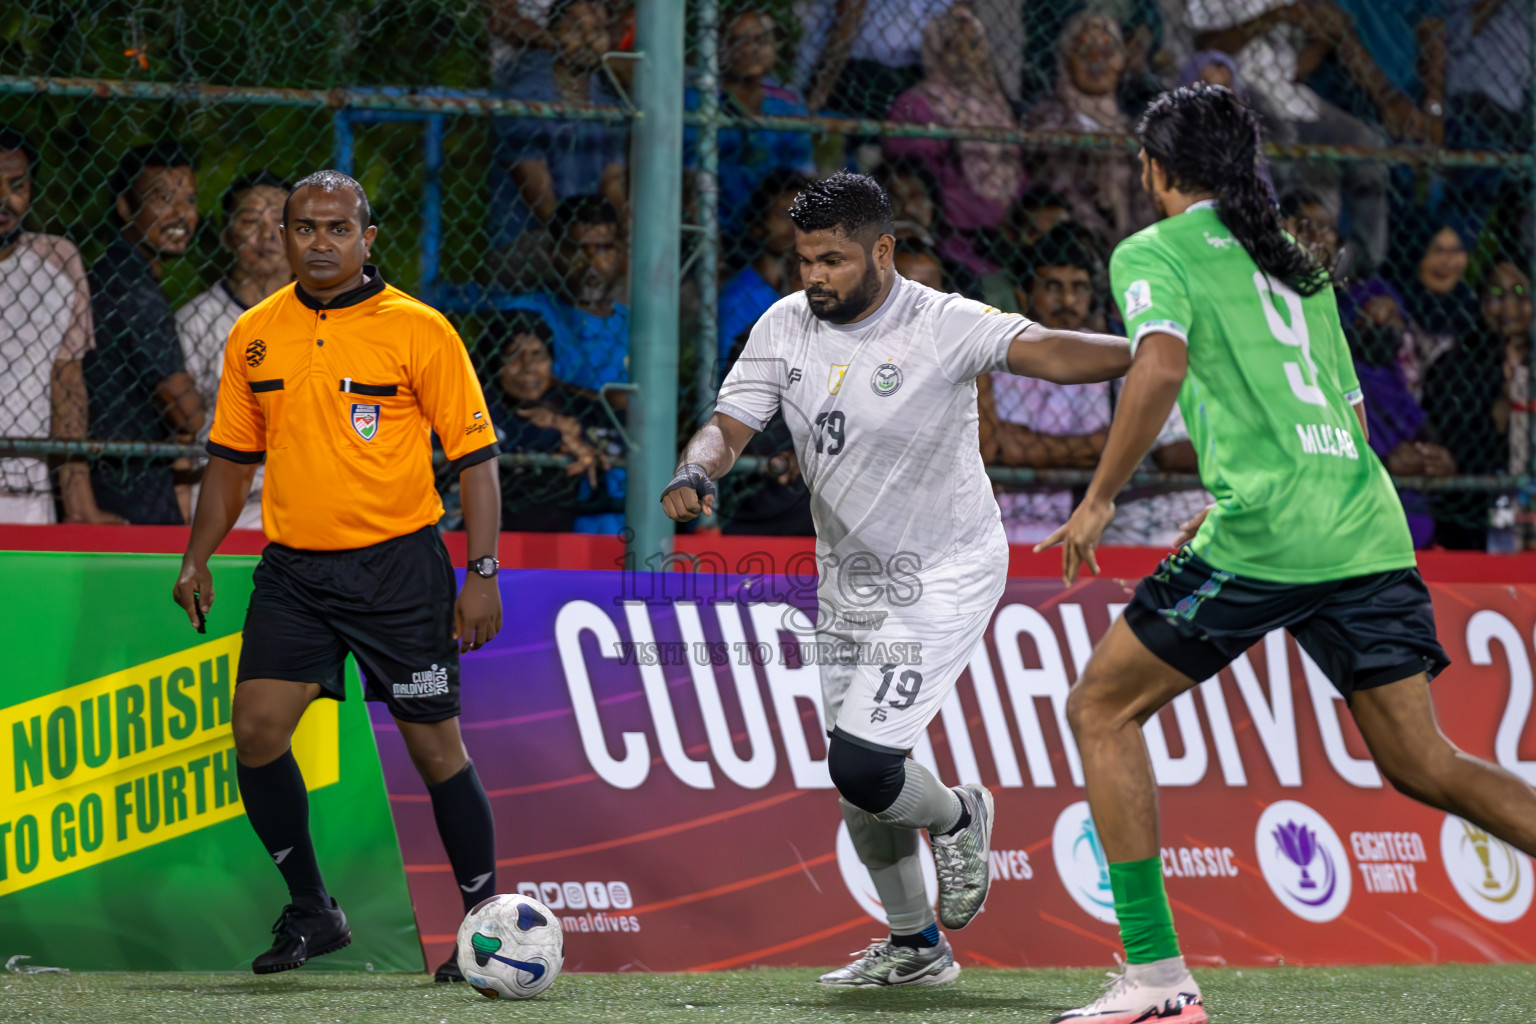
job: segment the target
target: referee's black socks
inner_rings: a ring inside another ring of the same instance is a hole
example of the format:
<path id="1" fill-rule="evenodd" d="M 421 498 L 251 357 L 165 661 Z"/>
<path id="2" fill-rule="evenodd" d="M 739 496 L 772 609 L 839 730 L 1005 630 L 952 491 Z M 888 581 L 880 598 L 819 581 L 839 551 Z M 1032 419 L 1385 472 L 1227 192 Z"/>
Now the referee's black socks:
<path id="1" fill-rule="evenodd" d="M 494 830 L 494 822 L 490 803 L 473 764 L 470 760 L 458 773 L 440 783 L 428 787 L 438 830 L 458 885 L 466 912 L 483 900 L 497 893 Z"/>
<path id="2" fill-rule="evenodd" d="M 238 783 L 248 819 L 282 874 L 290 892 L 291 902 L 302 907 L 330 907 L 330 902 L 317 863 L 309 830 L 307 793 L 300 769 L 290 749 L 269 764 L 254 768 L 237 763 Z"/>

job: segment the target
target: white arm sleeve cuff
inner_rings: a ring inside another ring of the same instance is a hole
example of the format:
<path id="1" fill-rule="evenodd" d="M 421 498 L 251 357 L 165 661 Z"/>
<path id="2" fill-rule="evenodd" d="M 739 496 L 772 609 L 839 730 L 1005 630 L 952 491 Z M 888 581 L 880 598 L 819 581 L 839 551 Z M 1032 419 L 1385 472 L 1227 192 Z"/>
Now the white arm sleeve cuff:
<path id="1" fill-rule="evenodd" d="M 1188 342 L 1187 333 L 1184 327 L 1175 321 L 1159 319 L 1147 321 L 1137 328 L 1130 341 L 1130 347 L 1133 355 L 1138 344 L 1147 334 L 1160 333 L 1168 334 L 1177 338 L 1187 346 Z"/>

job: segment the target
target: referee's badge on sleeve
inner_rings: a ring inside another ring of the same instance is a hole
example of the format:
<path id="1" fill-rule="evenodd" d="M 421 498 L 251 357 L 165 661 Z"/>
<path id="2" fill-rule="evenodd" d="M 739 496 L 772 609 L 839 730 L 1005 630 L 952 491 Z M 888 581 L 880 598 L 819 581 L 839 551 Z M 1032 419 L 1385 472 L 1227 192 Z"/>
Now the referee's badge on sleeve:
<path id="1" fill-rule="evenodd" d="M 351 424 L 356 433 L 365 441 L 370 441 L 376 436 L 379 425 L 381 405 L 377 404 L 351 404 Z"/>

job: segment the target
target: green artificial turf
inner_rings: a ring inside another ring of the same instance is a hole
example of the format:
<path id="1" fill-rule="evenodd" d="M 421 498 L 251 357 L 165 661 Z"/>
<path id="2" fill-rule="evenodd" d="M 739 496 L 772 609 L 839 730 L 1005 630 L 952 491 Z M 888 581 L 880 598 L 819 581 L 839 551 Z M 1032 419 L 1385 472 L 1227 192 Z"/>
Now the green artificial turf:
<path id="1" fill-rule="evenodd" d="M 541 1024 L 649 1024 L 653 1022 L 800 1024 L 851 1021 L 885 1024 L 957 1022 L 1045 1022 L 1058 1010 L 1086 1002 L 1097 993 L 1103 972 L 1082 970 L 998 970 L 968 967 L 954 986 L 880 991 L 828 991 L 814 986 L 816 970 L 765 969 L 704 974 L 642 974 L 566 975 L 538 999 L 517 1003 L 486 1001 L 464 986 L 434 986 L 426 977 L 297 971 L 263 978 L 232 974 L 138 974 L 0 975 L 0 1021 L 48 1024 L 267 1024 L 273 1022 L 317 1024 L 457 1024 L 461 1022 L 537 1022 Z M 1283 1022 L 1287 1024 L 1531 1024 L 1536 1021 L 1536 965 L 1476 966 L 1449 965 L 1430 967 L 1228 969 L 1197 971 L 1213 1020 L 1228 1024 Z"/>

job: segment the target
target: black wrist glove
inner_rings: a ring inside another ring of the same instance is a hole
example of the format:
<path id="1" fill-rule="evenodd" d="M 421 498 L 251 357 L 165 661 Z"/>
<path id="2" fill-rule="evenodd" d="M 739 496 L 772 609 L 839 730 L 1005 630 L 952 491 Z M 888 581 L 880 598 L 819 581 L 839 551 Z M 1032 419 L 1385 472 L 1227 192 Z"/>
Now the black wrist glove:
<path id="1" fill-rule="evenodd" d="M 697 464 L 685 464 L 678 469 L 676 474 L 663 491 L 662 497 L 675 490 L 686 487 L 694 489 L 701 505 L 706 496 L 714 496 L 716 492 L 715 484 L 709 477 L 704 467 Z"/>

